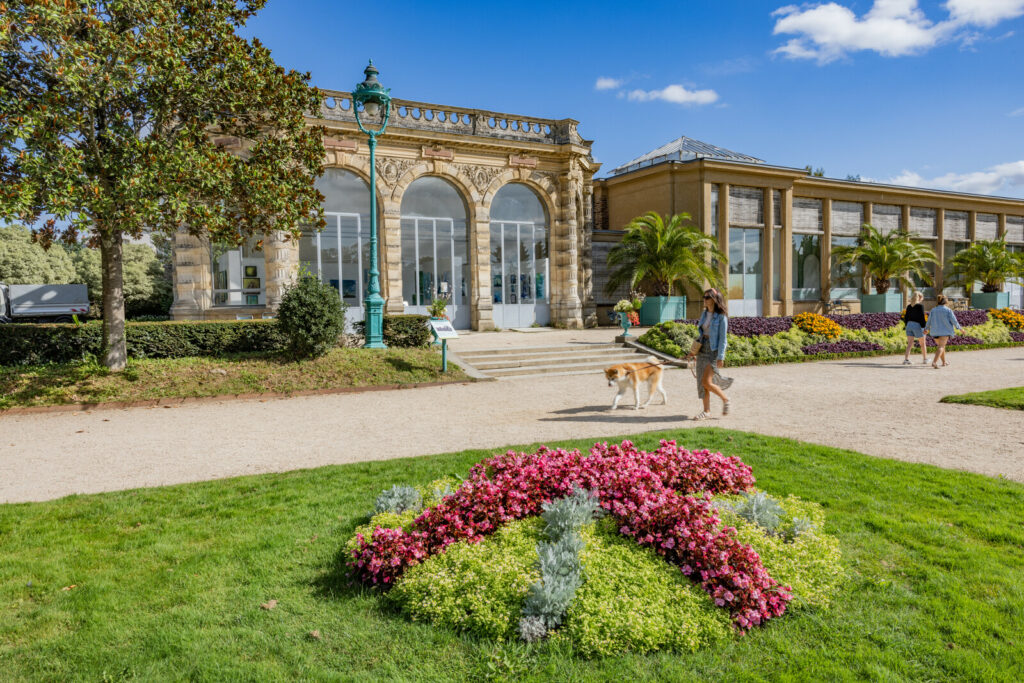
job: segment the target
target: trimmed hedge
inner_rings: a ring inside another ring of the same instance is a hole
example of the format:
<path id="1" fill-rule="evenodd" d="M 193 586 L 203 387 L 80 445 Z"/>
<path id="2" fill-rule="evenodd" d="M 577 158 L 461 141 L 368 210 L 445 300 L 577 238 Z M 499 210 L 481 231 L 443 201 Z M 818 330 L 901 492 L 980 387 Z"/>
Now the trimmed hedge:
<path id="1" fill-rule="evenodd" d="M 126 322 L 127 355 L 132 358 L 175 358 L 195 356 L 215 357 L 239 353 L 280 351 L 288 342 L 274 320 L 220 322 Z M 97 321 L 83 325 L 57 324 L 14 324 L 0 325 L 0 365 L 36 365 L 78 361 L 90 355 L 99 356 L 102 352 L 102 324 Z"/>
<path id="2" fill-rule="evenodd" d="M 427 347 L 433 339 L 428 326 L 429 316 L 416 314 L 391 315 L 385 315 L 383 319 L 383 339 L 386 346 L 390 348 L 410 348 Z M 365 321 L 355 322 L 354 327 L 359 334 L 365 336 Z"/>

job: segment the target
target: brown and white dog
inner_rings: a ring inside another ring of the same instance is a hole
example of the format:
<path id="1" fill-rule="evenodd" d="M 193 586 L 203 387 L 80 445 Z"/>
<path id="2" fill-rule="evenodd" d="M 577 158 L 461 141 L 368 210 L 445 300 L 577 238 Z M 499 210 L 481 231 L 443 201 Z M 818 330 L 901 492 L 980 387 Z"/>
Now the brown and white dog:
<path id="1" fill-rule="evenodd" d="M 609 386 L 618 385 L 619 389 L 609 410 L 615 410 L 628 389 L 632 387 L 635 399 L 635 411 L 650 404 L 655 392 L 660 393 L 663 399 L 663 404 L 667 404 L 667 395 L 662 386 L 663 369 L 660 362 L 654 356 L 648 356 L 643 363 L 623 363 L 606 368 L 605 373 Z M 646 404 L 640 405 L 640 383 L 646 383 L 648 388 L 648 396 Z"/>

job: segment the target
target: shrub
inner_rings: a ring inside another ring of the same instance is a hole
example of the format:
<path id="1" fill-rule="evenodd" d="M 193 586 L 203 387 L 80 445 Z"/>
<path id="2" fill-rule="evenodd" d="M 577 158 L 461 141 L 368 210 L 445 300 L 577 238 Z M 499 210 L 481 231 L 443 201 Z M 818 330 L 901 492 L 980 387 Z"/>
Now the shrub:
<path id="1" fill-rule="evenodd" d="M 640 547 L 618 533 L 614 519 L 606 518 L 583 530 L 585 547 L 581 555 L 586 579 L 569 608 L 562 629 L 551 636 L 554 642 L 569 641 L 575 651 L 584 656 L 614 655 L 624 651 L 644 653 L 662 650 L 692 652 L 706 645 L 721 641 L 730 635 L 729 620 L 724 612 L 716 608 L 709 597 L 674 567 L 649 549 Z"/>
<path id="2" fill-rule="evenodd" d="M 218 357 L 239 353 L 280 351 L 288 343 L 275 320 L 262 321 L 198 322 L 127 322 L 126 327 L 128 357 L 140 359 L 147 358 Z M 102 324 L 96 321 L 82 325 L 60 324 L 18 324 L 0 325 L 0 365 L 36 365 L 79 361 L 86 357 L 100 355 L 102 347 Z"/>
<path id="3" fill-rule="evenodd" d="M 337 344 L 338 339 L 344 330 L 345 306 L 341 301 L 335 288 L 308 273 L 302 273 L 295 284 L 289 287 L 282 298 L 277 314 L 281 330 L 288 338 L 288 349 L 295 359 L 320 357 Z"/>
<path id="4" fill-rule="evenodd" d="M 1000 321 L 1011 330 L 1019 332 L 1024 331 L 1024 316 L 1019 312 L 1012 309 L 989 309 L 988 313 L 994 318 Z M 961 320 L 962 326 L 964 324 Z"/>
<path id="5" fill-rule="evenodd" d="M 385 490 L 378 495 L 375 502 L 375 513 L 387 512 L 399 514 L 409 511 L 419 512 L 422 508 L 422 496 L 418 490 L 410 486 L 395 485 Z"/>
<path id="6" fill-rule="evenodd" d="M 459 543 L 409 569 L 388 595 L 389 600 L 412 619 L 430 621 L 437 625 L 487 638 L 504 638 L 513 636 L 519 623 L 523 603 L 530 585 L 538 579 L 536 545 L 542 538 L 543 521 L 537 516 L 507 524 L 480 543 Z"/>
<path id="7" fill-rule="evenodd" d="M 345 556 L 350 558 L 360 545 L 360 537 L 369 537 L 375 528 L 400 529 L 407 529 L 418 513 L 414 510 L 408 510 L 399 514 L 388 512 L 374 514 L 370 519 L 367 524 L 357 527 L 354 533 L 345 544 Z"/>
<path id="8" fill-rule="evenodd" d="M 867 351 L 882 350 L 883 346 L 874 342 L 842 340 L 837 342 L 829 342 L 813 344 L 803 347 L 801 352 L 807 355 L 849 353 Z"/>
<path id="9" fill-rule="evenodd" d="M 797 314 L 793 319 L 793 323 L 806 333 L 811 335 L 822 336 L 829 339 L 837 339 L 842 333 L 842 328 L 834 321 L 824 316 L 814 313 L 808 313 Z"/>
<path id="10" fill-rule="evenodd" d="M 1024 332 L 1010 332 L 1010 336 L 1012 341 L 1017 342 L 1024 342 Z"/>
<path id="11" fill-rule="evenodd" d="M 425 315 L 411 314 L 390 316 L 385 315 L 383 319 L 383 336 L 385 345 L 391 348 L 417 348 L 429 346 L 432 338 L 428 325 L 429 317 Z M 357 332 L 365 336 L 365 321 L 358 321 L 354 326 Z"/>
<path id="12" fill-rule="evenodd" d="M 981 345 L 985 343 L 982 339 L 968 335 L 958 334 L 948 338 L 947 342 L 947 346 L 964 346 Z M 933 337 L 929 335 L 926 339 L 926 345 L 929 347 L 935 347 L 937 345 Z"/>

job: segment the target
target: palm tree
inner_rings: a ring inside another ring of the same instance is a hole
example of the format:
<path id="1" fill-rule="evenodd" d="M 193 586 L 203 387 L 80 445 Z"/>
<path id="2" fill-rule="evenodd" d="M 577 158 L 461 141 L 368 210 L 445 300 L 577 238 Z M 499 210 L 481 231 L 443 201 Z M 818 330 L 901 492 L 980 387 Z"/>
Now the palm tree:
<path id="1" fill-rule="evenodd" d="M 612 270 L 606 288 L 606 293 L 611 294 L 624 285 L 641 291 L 650 296 L 672 296 L 674 291 L 683 294 L 688 285 L 699 289 L 705 280 L 719 287 L 724 280 L 713 260 L 723 263 L 727 261 L 726 256 L 718 249 L 715 239 L 703 233 L 691 223 L 691 215 L 682 212 L 669 218 L 652 211 L 635 218 L 625 227 L 626 233 L 621 243 L 609 251 L 607 263 Z"/>
<path id="2" fill-rule="evenodd" d="M 915 275 L 926 283 L 931 283 L 932 279 L 926 268 L 938 262 L 935 252 L 926 245 L 915 242 L 905 233 L 893 232 L 886 235 L 870 224 L 864 224 L 856 246 L 836 246 L 832 253 L 838 263 L 854 263 L 863 265 L 865 277 L 870 277 L 878 294 L 885 294 L 891 286 L 891 279 L 895 279 L 901 283 L 912 289 L 916 286 L 909 276 Z"/>
<path id="3" fill-rule="evenodd" d="M 965 283 L 969 289 L 973 289 L 973 284 L 977 281 L 982 281 L 982 293 L 997 292 L 1005 282 L 1024 277 L 1024 262 L 1015 254 L 1008 251 L 1003 240 L 986 241 L 982 240 L 957 253 L 952 262 L 954 279 L 958 283 Z"/>

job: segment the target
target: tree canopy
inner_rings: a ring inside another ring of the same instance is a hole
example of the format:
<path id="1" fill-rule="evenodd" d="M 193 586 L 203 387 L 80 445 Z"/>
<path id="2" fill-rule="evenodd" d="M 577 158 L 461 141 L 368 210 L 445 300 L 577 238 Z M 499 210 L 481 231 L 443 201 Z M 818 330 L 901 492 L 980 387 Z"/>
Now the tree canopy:
<path id="1" fill-rule="evenodd" d="M 75 269 L 72 259 L 63 247 L 56 245 L 47 250 L 33 240 L 31 232 L 22 225 L 0 226 L 0 282 L 7 284 L 61 284 L 73 282 L 75 277 Z"/>
<path id="2" fill-rule="evenodd" d="M 104 330 L 107 366 L 118 370 L 125 365 L 122 243 L 125 236 L 139 239 L 145 230 L 169 234 L 180 229 L 218 241 L 239 242 L 247 236 L 283 230 L 296 235 L 300 222 L 322 225 L 321 197 L 312 184 L 323 168 L 322 130 L 306 125 L 304 113 L 319 111 L 321 93 L 309 85 L 309 75 L 281 69 L 258 40 L 248 41 L 235 32 L 265 4 L 265 0 L 75 0 L 56 2 L 6 0 L 0 19 L 0 214 L 30 224 L 45 247 L 60 238 L 72 243 L 84 240 L 101 251 Z"/>
<path id="3" fill-rule="evenodd" d="M 885 294 L 891 286 L 891 279 L 895 279 L 912 289 L 915 285 L 911 276 L 916 276 L 925 283 L 931 283 L 933 280 L 928 267 L 938 262 L 935 252 L 928 246 L 914 241 L 909 235 L 895 231 L 885 234 L 871 224 L 864 224 L 856 246 L 834 246 L 832 253 L 837 263 L 858 263 L 862 265 L 866 276 L 870 277 L 878 294 Z"/>
<path id="4" fill-rule="evenodd" d="M 995 292 L 1006 282 L 1024 278 L 1024 260 L 1008 250 L 1003 240 L 980 240 L 957 253 L 952 260 L 952 272 L 956 283 L 965 284 L 968 290 L 973 290 L 974 283 L 979 280 L 982 284 L 981 291 L 986 293 Z"/>

